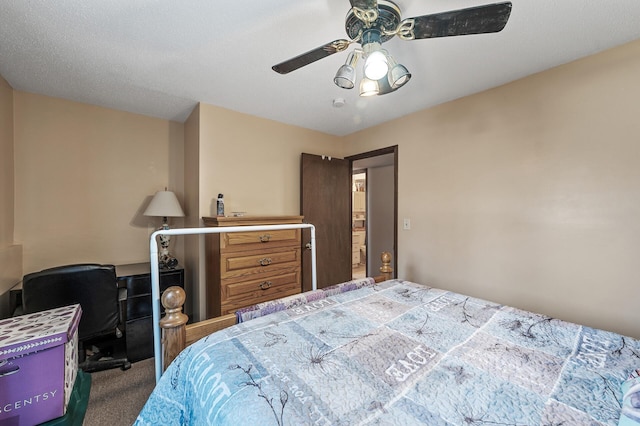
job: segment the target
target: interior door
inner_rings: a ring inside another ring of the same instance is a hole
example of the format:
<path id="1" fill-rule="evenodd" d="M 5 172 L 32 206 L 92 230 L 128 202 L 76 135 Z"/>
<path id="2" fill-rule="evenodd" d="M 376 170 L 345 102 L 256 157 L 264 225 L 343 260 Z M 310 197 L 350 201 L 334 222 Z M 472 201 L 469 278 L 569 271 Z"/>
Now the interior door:
<path id="1" fill-rule="evenodd" d="M 315 225 L 316 235 L 316 251 L 317 281 L 318 289 L 351 280 L 351 174 L 350 165 L 348 160 L 302 153 L 301 158 L 301 213 L 304 217 L 304 222 Z M 310 250 L 305 249 L 302 260 L 303 264 L 303 291 L 311 290 L 311 261 Z M 303 248 L 310 240 L 310 230 L 303 230 Z"/>

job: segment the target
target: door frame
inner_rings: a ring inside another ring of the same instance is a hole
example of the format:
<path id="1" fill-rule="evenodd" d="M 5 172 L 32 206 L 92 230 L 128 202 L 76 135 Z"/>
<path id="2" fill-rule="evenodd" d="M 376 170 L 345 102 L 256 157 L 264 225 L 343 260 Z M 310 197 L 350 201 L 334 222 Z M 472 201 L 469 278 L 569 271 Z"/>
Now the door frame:
<path id="1" fill-rule="evenodd" d="M 353 173 L 353 163 L 358 160 L 366 159 L 384 155 L 393 154 L 394 177 L 393 214 L 394 227 L 393 238 L 393 247 L 394 253 L 392 253 L 393 276 L 397 278 L 397 269 L 399 253 L 398 252 L 398 145 L 397 145 L 387 147 L 345 157 L 349 162 L 351 173 Z M 371 275 L 376 275 L 371 271 L 366 271 Z M 369 250 L 367 247 L 367 258 L 369 255 Z M 353 207 L 352 204 L 350 207 L 352 212 Z"/>

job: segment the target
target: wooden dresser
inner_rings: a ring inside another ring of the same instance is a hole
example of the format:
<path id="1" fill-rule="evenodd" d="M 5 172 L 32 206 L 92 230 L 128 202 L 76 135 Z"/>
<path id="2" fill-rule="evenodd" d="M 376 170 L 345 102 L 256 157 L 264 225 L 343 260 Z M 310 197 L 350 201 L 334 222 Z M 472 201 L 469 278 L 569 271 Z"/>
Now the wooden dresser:
<path id="1" fill-rule="evenodd" d="M 301 228 L 287 230 L 259 231 L 210 234 L 205 235 L 207 312 L 207 318 L 233 313 L 238 309 L 258 303 L 300 293 L 302 285 L 301 280 Z M 268 225 L 297 224 L 302 222 L 303 216 L 245 216 L 241 217 L 203 217 L 204 226 L 227 226 Z"/>

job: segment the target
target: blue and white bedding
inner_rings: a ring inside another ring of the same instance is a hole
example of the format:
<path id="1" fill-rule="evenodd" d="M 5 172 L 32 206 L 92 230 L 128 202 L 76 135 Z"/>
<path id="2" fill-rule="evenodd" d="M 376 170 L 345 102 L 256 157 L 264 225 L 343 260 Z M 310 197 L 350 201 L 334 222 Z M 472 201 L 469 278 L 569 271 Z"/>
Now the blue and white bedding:
<path id="1" fill-rule="evenodd" d="M 640 365 L 640 340 L 563 321 L 474 298 L 405 281 L 393 280 L 316 299 L 247 321 L 215 333 L 191 345 L 180 354 L 163 375 L 135 423 L 139 425 L 346 425 L 369 424 L 400 425 L 619 425 L 623 400 L 622 385 Z"/>

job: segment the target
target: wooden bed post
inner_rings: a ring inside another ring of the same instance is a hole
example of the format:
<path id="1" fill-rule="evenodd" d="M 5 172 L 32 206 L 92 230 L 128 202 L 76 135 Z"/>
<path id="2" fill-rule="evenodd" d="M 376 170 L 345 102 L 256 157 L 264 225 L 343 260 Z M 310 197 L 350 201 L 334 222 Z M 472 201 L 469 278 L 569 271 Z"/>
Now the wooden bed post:
<path id="1" fill-rule="evenodd" d="M 393 268 L 390 266 L 391 262 L 391 254 L 388 252 L 383 252 L 381 255 L 382 266 L 380 267 L 380 271 L 384 277 L 385 280 L 389 280 L 392 279 L 393 273 Z"/>
<path id="2" fill-rule="evenodd" d="M 160 321 L 160 326 L 163 330 L 163 335 L 162 339 L 163 347 L 163 372 L 167 367 L 173 361 L 180 351 L 186 347 L 186 325 L 188 321 L 188 316 L 182 312 L 183 306 L 186 299 L 185 291 L 181 287 L 173 286 L 166 289 L 163 293 L 161 299 L 166 315 Z"/>

